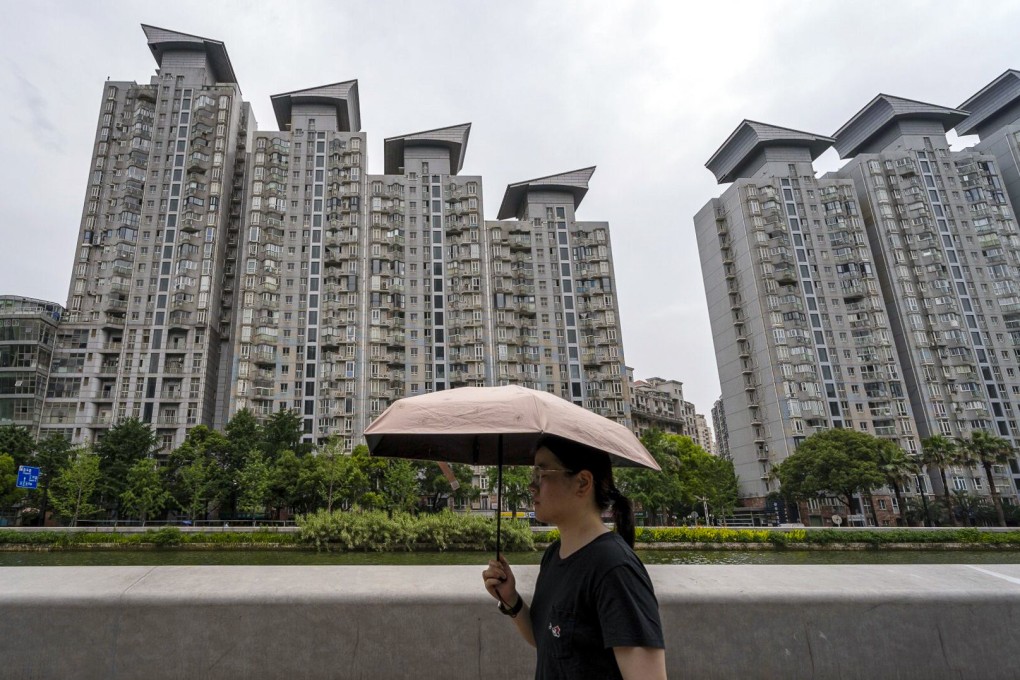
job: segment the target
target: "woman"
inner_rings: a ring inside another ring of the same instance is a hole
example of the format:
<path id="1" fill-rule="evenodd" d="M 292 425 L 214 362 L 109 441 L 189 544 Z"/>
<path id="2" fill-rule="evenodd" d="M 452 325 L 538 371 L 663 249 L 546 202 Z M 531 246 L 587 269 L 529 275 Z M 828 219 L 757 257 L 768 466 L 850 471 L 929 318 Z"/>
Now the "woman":
<path id="1" fill-rule="evenodd" d="M 487 591 L 498 600 L 500 611 L 511 616 L 524 640 L 537 648 L 536 678 L 618 678 L 648 680 L 666 677 L 664 646 L 657 602 L 646 570 L 632 549 L 634 538 L 633 514 L 629 501 L 615 489 L 609 456 L 556 439 L 549 439 L 537 450 L 531 485 L 536 519 L 558 527 L 561 539 L 550 545 L 543 556 L 531 608 L 520 597 L 511 568 L 501 555 L 482 573 Z M 612 506 L 616 532 L 611 532 L 602 521 L 600 513 Z"/>

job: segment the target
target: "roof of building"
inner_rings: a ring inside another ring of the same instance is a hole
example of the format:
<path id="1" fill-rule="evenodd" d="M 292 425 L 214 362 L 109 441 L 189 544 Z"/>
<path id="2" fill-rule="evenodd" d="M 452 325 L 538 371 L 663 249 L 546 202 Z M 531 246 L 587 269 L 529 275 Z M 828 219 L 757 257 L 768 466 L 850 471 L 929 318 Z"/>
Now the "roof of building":
<path id="1" fill-rule="evenodd" d="M 149 47 L 159 67 L 162 67 L 162 61 L 165 53 L 175 51 L 198 51 L 205 52 L 217 82 L 237 84 L 236 76 L 223 42 L 193 35 L 143 24 L 141 26 L 146 36 Z"/>
<path id="2" fill-rule="evenodd" d="M 533 179 L 508 185 L 503 198 L 498 214 L 496 219 L 503 219 L 514 218 L 518 214 L 520 206 L 530 191 L 560 191 L 572 194 L 575 211 L 588 191 L 588 182 L 594 173 L 596 165 L 585 168 Z"/>
<path id="3" fill-rule="evenodd" d="M 956 132 L 961 135 L 973 134 L 981 124 L 1003 109 L 1017 102 L 1020 97 L 1020 71 L 1012 69 L 1006 71 L 960 105 L 958 108 L 967 111 L 971 115 L 956 125 Z"/>
<path id="4" fill-rule="evenodd" d="M 361 128 L 358 88 L 357 79 L 274 95 L 271 99 L 278 125 L 280 130 L 286 130 L 291 122 L 292 106 L 302 104 L 322 104 L 336 107 L 338 127 L 341 132 L 359 132 Z"/>
<path id="5" fill-rule="evenodd" d="M 384 140 L 384 172 L 388 175 L 404 174 L 404 149 L 409 146 L 446 148 L 449 152 L 451 174 L 457 174 L 463 166 L 471 123 L 465 123 L 457 125 L 392 137 Z"/>
<path id="6" fill-rule="evenodd" d="M 941 123 L 945 131 L 951 129 L 967 117 L 969 113 L 965 111 L 883 94 L 879 94 L 857 113 L 833 135 L 835 139 L 835 147 L 841 158 L 849 158 L 855 156 L 870 142 L 883 133 L 892 125 L 902 120 L 928 120 Z"/>
<path id="7" fill-rule="evenodd" d="M 745 119 L 738 125 L 734 131 L 712 156 L 705 165 L 716 177 L 719 184 L 731 182 L 739 177 L 739 171 L 766 147 L 800 147 L 808 149 L 813 160 L 823 153 L 834 142 L 831 138 L 797 130 L 762 123 Z"/>

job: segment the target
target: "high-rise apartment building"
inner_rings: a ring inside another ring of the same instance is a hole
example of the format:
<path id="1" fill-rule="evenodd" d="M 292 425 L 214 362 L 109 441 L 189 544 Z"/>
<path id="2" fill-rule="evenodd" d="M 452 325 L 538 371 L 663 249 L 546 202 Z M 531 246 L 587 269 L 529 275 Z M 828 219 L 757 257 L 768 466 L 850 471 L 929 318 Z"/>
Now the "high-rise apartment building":
<path id="1" fill-rule="evenodd" d="M 760 499 L 777 488 L 771 467 L 790 455 L 800 441 L 818 430 L 849 426 L 898 440 L 905 448 L 917 448 L 917 438 L 886 311 L 876 276 L 853 183 L 849 179 L 815 177 L 812 161 L 834 142 L 831 138 L 744 120 L 707 164 L 720 183 L 731 183 L 721 197 L 713 199 L 694 217 L 721 384 L 729 446 L 743 498 Z"/>
<path id="2" fill-rule="evenodd" d="M 713 405 L 711 412 L 715 442 L 715 454 L 723 458 L 731 458 L 727 425 L 722 400 L 718 399 Z"/>
<path id="3" fill-rule="evenodd" d="M 1009 326 L 1020 318 L 1020 291 L 1016 283 L 1020 261 L 1020 235 L 995 157 L 978 149 L 950 152 L 945 132 L 967 120 L 968 112 L 880 94 L 834 134 L 836 151 L 849 162 L 834 175 L 853 180 L 890 319 L 914 420 L 920 436 L 964 437 L 976 429 L 1007 438 L 1015 447 L 1020 441 L 1016 411 L 1020 398 L 1020 375 Z M 953 482 L 957 490 L 984 492 L 982 475 L 956 468 Z M 996 486 L 1015 496 L 1016 487 L 1003 468 Z"/>
<path id="4" fill-rule="evenodd" d="M 788 456 L 801 438 L 822 428 L 853 428 L 897 441 L 908 452 L 919 451 L 919 439 L 935 434 L 959 438 L 981 429 L 1018 443 L 1016 405 L 1020 396 L 1017 343 L 1020 302 L 1016 287 L 1020 248 L 1013 211 L 1004 189 L 1011 175 L 1001 172 L 991 147 L 1008 159 L 1008 141 L 999 133 L 989 146 L 951 152 L 944 133 L 951 128 L 1000 133 L 1008 115 L 995 111 L 1001 100 L 985 104 L 982 124 L 968 128 L 968 112 L 879 94 L 830 138 L 744 121 L 707 164 L 721 183 L 732 183 L 720 198 L 711 200 L 695 218 L 721 380 L 728 442 L 745 498 L 758 498 L 774 488 L 770 466 Z M 981 472 L 956 467 L 950 473 L 953 489 L 987 494 Z M 847 162 L 840 170 L 817 179 L 811 162 L 831 144 Z M 1011 485 L 1007 468 L 996 468 L 997 485 L 1007 496 L 1016 494 L 1016 464 Z M 1019 94 L 1009 73 L 971 100 L 979 100 L 997 87 L 1011 88 L 1014 108 Z"/>
<path id="5" fill-rule="evenodd" d="M 708 425 L 706 417 L 702 414 L 695 414 L 695 433 L 694 440 L 704 451 L 713 455 L 717 455 L 715 444 L 711 429 Z"/>
<path id="6" fill-rule="evenodd" d="M 368 139 L 361 126 L 358 83 L 352 80 L 272 96 L 277 131 L 258 131 L 250 105 L 244 101 L 222 42 L 143 25 L 158 71 L 148 84 L 109 81 L 105 84 L 69 293 L 67 321 L 60 326 L 56 356 L 64 382 L 43 407 L 41 429 L 61 431 L 79 441 L 93 440 L 121 418 L 135 417 L 152 424 L 167 447 L 180 443 L 191 425 L 221 427 L 241 408 L 263 418 L 281 409 L 295 409 L 303 419 L 306 441 L 338 434 L 352 447 L 372 418 L 401 396 L 468 385 L 520 384 L 549 391 L 630 425 L 630 408 L 607 222 L 578 222 L 576 214 L 594 167 L 513 184 L 507 188 L 496 222 L 484 220 L 481 177 L 462 174 L 470 123 L 384 139 L 383 174 L 369 174 Z"/>
<path id="7" fill-rule="evenodd" d="M 229 353 L 229 291 L 235 270 L 228 256 L 239 227 L 238 203 L 248 129 L 255 124 L 244 101 L 223 43 L 143 25 L 147 41 L 159 68 L 148 84 L 107 80 L 103 89 L 86 197 L 75 249 L 66 316 L 59 330 L 56 359 L 66 370 L 65 387 L 45 404 L 40 428 L 63 431 L 80 440 L 92 440 L 122 418 L 137 417 L 152 424 L 165 444 L 180 442 L 188 425 L 222 423 L 221 386 L 227 380 L 222 368 Z"/>
<path id="8" fill-rule="evenodd" d="M 57 328 L 65 309 L 57 303 L 10 295 L 0 296 L 0 425 L 15 424 L 34 432 L 38 427 L 48 383 Z M 59 381 L 49 382 L 56 390 Z"/>

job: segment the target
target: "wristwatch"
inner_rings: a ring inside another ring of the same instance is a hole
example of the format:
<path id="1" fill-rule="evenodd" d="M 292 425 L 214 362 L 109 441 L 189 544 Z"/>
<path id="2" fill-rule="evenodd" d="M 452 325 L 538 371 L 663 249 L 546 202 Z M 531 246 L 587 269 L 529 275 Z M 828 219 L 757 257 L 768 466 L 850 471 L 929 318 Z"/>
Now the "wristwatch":
<path id="1" fill-rule="evenodd" d="M 501 613 L 509 616 L 514 619 L 519 614 L 523 607 L 524 603 L 523 597 L 519 595 L 517 601 L 512 607 L 506 607 L 502 601 L 498 601 L 498 608 Z"/>

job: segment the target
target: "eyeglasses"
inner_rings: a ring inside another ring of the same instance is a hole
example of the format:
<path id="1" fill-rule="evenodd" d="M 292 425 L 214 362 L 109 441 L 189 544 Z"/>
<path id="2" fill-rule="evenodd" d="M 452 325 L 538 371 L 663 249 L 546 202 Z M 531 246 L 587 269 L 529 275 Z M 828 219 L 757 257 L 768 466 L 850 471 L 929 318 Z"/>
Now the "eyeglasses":
<path id="1" fill-rule="evenodd" d="M 533 468 L 531 476 L 531 485 L 539 488 L 543 480 L 544 476 L 550 473 L 563 472 L 573 474 L 573 472 L 567 469 L 545 468 L 535 467 Z"/>

